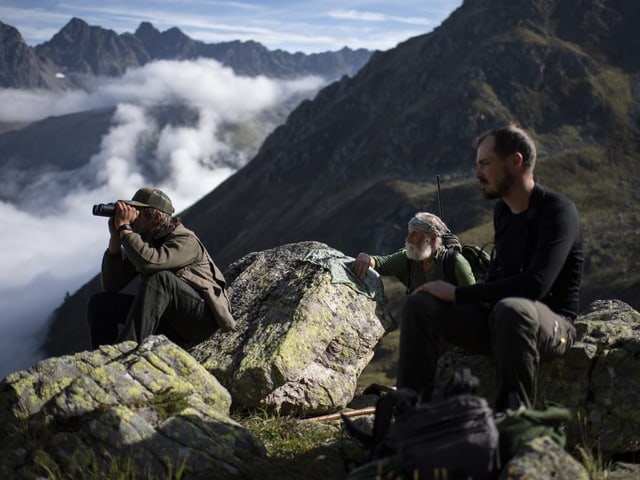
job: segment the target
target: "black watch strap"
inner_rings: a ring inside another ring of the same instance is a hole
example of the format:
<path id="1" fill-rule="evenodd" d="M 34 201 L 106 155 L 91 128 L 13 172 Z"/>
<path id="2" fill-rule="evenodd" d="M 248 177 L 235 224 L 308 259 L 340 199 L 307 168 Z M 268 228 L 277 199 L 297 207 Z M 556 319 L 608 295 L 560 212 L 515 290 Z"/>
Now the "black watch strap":
<path id="1" fill-rule="evenodd" d="M 125 230 L 133 231 L 133 229 L 131 225 L 129 224 L 124 224 L 119 227 L 118 226 L 117 232 L 119 233 Z"/>

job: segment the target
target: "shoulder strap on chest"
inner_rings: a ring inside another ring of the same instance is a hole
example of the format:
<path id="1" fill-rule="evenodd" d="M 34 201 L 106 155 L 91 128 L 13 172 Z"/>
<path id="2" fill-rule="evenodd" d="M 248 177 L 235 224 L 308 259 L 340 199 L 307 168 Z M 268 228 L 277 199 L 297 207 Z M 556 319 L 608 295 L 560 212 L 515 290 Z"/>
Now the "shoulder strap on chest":
<path id="1" fill-rule="evenodd" d="M 442 265 L 443 263 L 443 270 L 444 280 L 457 286 L 457 280 L 455 274 L 456 255 L 460 253 L 455 247 L 449 247 L 444 251 Z"/>

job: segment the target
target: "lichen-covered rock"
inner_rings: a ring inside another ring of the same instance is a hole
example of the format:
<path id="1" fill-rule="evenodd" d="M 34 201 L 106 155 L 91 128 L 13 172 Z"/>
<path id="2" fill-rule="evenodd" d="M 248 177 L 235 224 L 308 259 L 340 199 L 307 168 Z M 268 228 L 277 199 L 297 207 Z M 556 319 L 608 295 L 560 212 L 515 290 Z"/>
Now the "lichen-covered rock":
<path id="1" fill-rule="evenodd" d="M 589 480 L 589 475 L 584 467 L 560 446 L 548 437 L 540 437 L 528 442 L 510 462 L 502 470 L 498 480 L 526 480 L 530 479 L 541 480 Z"/>
<path id="2" fill-rule="evenodd" d="M 571 409 L 575 417 L 567 429 L 569 445 L 580 443 L 598 444 L 606 458 L 615 453 L 640 452 L 640 411 L 636 408 L 640 383 L 640 313 L 621 301 L 595 301 L 587 311 L 575 320 L 577 335 L 576 341 L 563 357 L 542 363 L 539 372 L 537 402 L 539 406 L 548 401 L 559 403 Z M 437 376 L 438 383 L 443 384 L 455 370 L 464 366 L 470 367 L 480 381 L 478 393 L 492 401 L 495 396 L 495 375 L 493 362 L 488 356 L 470 355 L 456 349 L 445 353 L 440 360 Z"/>
<path id="3" fill-rule="evenodd" d="M 0 386 L 0 478 L 36 478 L 53 475 L 57 478 L 82 478 L 82 474 L 90 472 L 97 478 L 114 468 L 146 478 L 168 478 L 182 468 L 187 478 L 250 478 L 247 462 L 266 453 L 262 444 L 245 429 L 228 417 L 231 399 L 227 390 L 186 352 L 161 336 L 152 336 L 139 345 L 132 342 L 102 347 L 98 350 L 42 361 L 29 370 L 17 372 L 7 376 Z"/>
<path id="4" fill-rule="evenodd" d="M 331 412 L 345 406 L 354 397 L 358 377 L 372 358 L 375 345 L 393 324 L 381 305 L 382 283 L 372 271 L 363 283 L 350 273 L 348 256 L 317 242 L 302 242 L 250 254 L 231 265 L 224 273 L 230 284 L 230 298 L 238 325 L 234 332 L 218 332 L 207 341 L 192 349 L 191 353 L 230 390 L 235 405 L 289 414 L 314 414 Z"/>

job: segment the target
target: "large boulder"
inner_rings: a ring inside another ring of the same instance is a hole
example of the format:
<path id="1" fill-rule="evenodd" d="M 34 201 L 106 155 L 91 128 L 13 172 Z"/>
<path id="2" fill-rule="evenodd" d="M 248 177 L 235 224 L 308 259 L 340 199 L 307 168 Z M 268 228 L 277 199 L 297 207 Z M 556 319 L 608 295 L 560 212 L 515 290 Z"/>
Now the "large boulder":
<path id="1" fill-rule="evenodd" d="M 322 243 L 301 242 L 250 254 L 230 265 L 225 272 L 238 329 L 232 332 L 219 332 L 190 351 L 231 393 L 234 406 L 297 415 L 328 413 L 345 407 L 355 394 L 358 377 L 373 357 L 374 347 L 394 323 L 383 307 L 381 279 L 372 270 L 362 282 L 352 274 L 349 265 L 352 259 Z"/>
<path id="2" fill-rule="evenodd" d="M 264 445 L 228 416 L 231 400 L 228 391 L 186 352 L 161 336 L 152 336 L 141 343 L 127 342 L 69 356 L 48 359 L 37 364 L 33 368 L 8 375 L 0 387 L 0 478 L 83 478 L 90 473 L 96 478 L 105 478 L 112 469 L 139 478 L 172 478 L 180 469 L 186 478 L 252 478 L 246 466 L 252 459 L 265 455 Z"/>
<path id="3" fill-rule="evenodd" d="M 611 300 L 600 300 L 591 304 L 587 310 L 575 320 L 577 340 L 563 357 L 542 364 L 539 370 L 537 404 L 542 405 L 546 402 L 559 403 L 571 409 L 575 415 L 567 430 L 569 446 L 579 443 L 587 447 L 598 446 L 605 458 L 617 453 L 631 453 L 640 452 L 640 414 L 637 408 L 638 393 L 640 389 L 640 313 L 621 301 Z M 436 380 L 439 385 L 444 385 L 456 369 L 469 366 L 480 381 L 479 394 L 491 400 L 495 398 L 495 377 L 493 361 L 489 357 L 478 355 L 469 355 L 457 348 L 441 355 Z"/>

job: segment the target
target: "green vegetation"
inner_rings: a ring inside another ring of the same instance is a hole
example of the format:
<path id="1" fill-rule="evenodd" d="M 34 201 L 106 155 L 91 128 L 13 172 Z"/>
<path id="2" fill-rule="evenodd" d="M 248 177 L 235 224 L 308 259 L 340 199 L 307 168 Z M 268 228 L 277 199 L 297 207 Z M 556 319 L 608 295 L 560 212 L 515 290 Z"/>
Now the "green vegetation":
<path id="1" fill-rule="evenodd" d="M 256 478 L 267 479 L 301 479 L 314 480 L 339 479 L 346 477 L 346 468 L 350 461 L 363 459 L 364 452 L 355 442 L 344 433 L 339 419 L 325 422 L 317 422 L 282 416 L 271 416 L 261 413 L 237 419 L 241 424 L 259 438 L 264 443 L 268 453 L 266 458 L 252 462 L 252 470 L 256 472 Z"/>
<path id="2" fill-rule="evenodd" d="M 578 412 L 577 415 L 580 432 L 580 444 L 576 446 L 577 455 L 584 466 L 591 480 L 605 480 L 607 477 L 607 469 L 610 467 L 604 462 L 601 450 L 597 442 L 590 438 L 587 432 L 587 424 L 588 420 L 582 412 Z"/>
<path id="3" fill-rule="evenodd" d="M 113 457 L 108 461 L 106 469 L 99 466 L 99 462 L 94 456 L 86 466 L 77 469 L 72 475 L 63 473 L 60 467 L 51 457 L 41 450 L 33 454 L 32 465 L 21 472 L 28 478 L 45 478 L 49 480 L 160 480 L 157 475 L 147 472 L 142 472 L 135 466 L 132 458 Z M 167 473 L 164 479 L 169 480 L 180 480 L 184 477 L 187 458 L 181 464 L 176 467 L 166 460 Z M 0 473 L 3 478 L 10 478 L 11 474 L 3 469 L 0 464 Z"/>
<path id="4" fill-rule="evenodd" d="M 255 471 L 259 478 L 290 480 L 303 478 L 311 480 L 341 479 L 346 477 L 348 468 L 358 461 L 364 458 L 365 451 L 342 431 L 340 420 L 333 420 L 321 423 L 287 417 L 270 416 L 263 414 L 257 414 L 240 419 L 241 423 L 264 442 L 268 452 L 268 457 L 255 465 Z M 586 429 L 582 429 L 581 443 L 574 448 L 574 456 L 583 464 L 591 480 L 603 480 L 607 478 L 611 465 L 605 462 L 595 441 L 587 437 Z"/>

